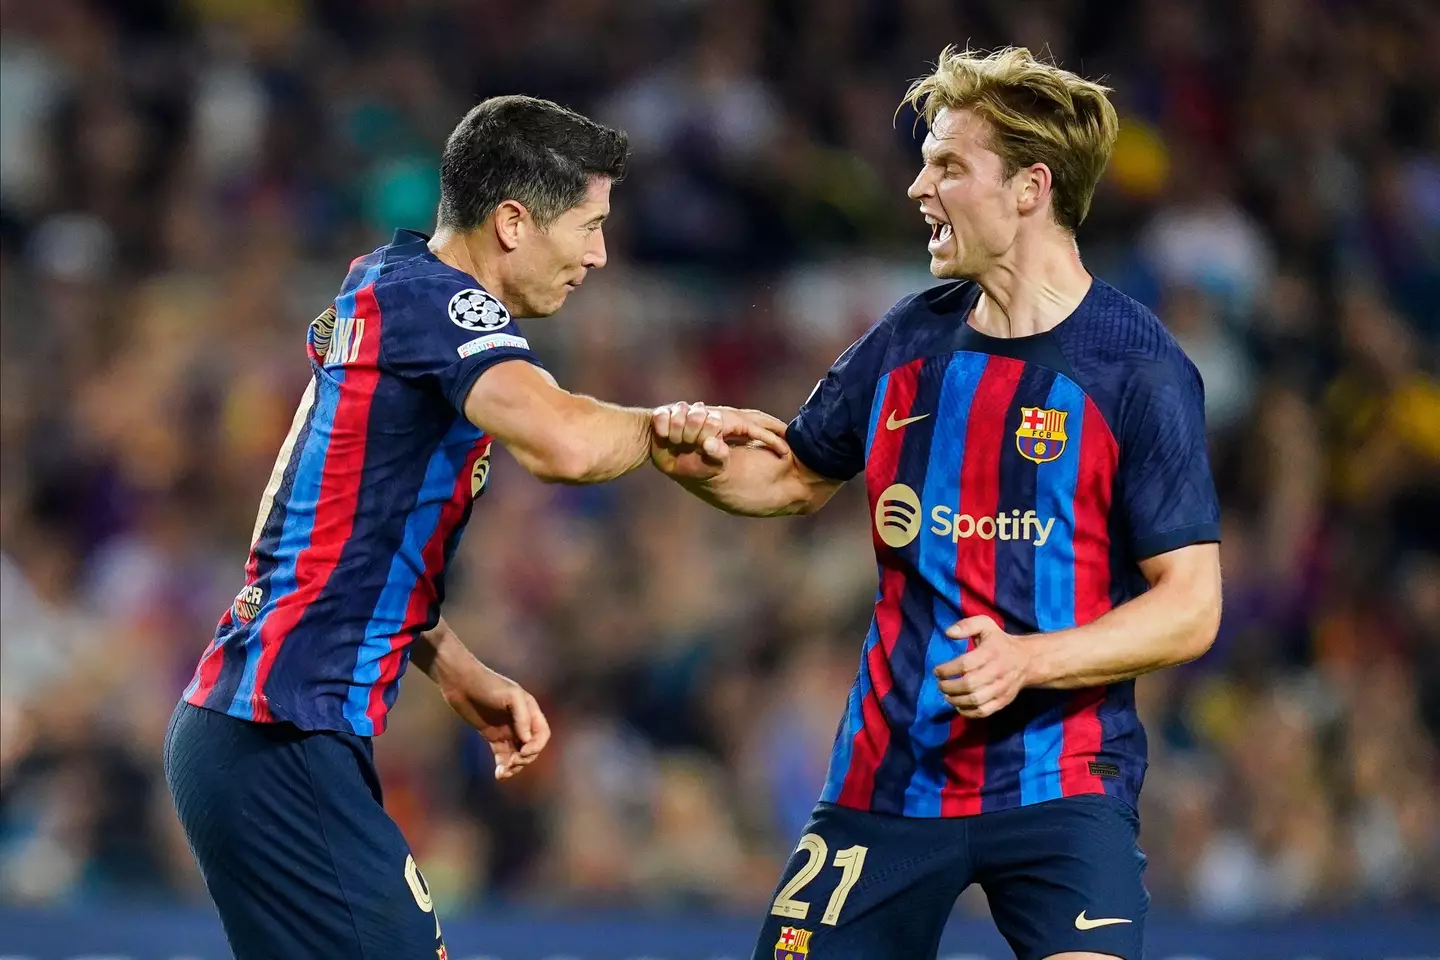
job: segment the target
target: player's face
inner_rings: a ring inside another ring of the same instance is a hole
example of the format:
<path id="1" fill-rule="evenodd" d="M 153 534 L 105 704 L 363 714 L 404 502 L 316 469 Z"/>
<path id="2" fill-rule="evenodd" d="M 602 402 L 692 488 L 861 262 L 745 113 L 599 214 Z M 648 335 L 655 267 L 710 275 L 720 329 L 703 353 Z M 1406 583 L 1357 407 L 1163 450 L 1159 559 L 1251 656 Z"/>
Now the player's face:
<path id="1" fill-rule="evenodd" d="M 531 231 L 521 267 L 518 286 L 520 316 L 540 317 L 552 315 L 562 307 L 570 292 L 583 282 L 589 270 L 602 268 L 608 262 L 602 226 L 610 210 L 611 181 L 604 177 L 592 177 L 585 197 L 581 203 L 563 213 L 545 229 Z"/>
<path id="2" fill-rule="evenodd" d="M 1020 220 L 1014 183 L 1005 179 L 1002 159 L 988 146 L 990 124 L 970 110 L 945 108 L 938 112 L 922 147 L 923 167 L 908 191 L 908 197 L 917 201 L 931 231 L 929 246 L 931 274 L 944 279 L 974 278 L 983 274 L 1014 242 Z"/>

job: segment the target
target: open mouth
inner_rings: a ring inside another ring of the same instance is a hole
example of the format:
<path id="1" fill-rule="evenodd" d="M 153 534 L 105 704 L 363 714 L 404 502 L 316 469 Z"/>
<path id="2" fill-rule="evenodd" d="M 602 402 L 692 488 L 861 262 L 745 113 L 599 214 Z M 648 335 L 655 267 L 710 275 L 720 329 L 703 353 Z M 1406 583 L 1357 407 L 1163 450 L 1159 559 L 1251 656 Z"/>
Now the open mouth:
<path id="1" fill-rule="evenodd" d="M 937 218 L 932 215 L 926 214 L 924 219 L 930 228 L 931 233 L 928 248 L 933 252 L 949 241 L 952 236 L 952 228 L 950 224 Z"/>

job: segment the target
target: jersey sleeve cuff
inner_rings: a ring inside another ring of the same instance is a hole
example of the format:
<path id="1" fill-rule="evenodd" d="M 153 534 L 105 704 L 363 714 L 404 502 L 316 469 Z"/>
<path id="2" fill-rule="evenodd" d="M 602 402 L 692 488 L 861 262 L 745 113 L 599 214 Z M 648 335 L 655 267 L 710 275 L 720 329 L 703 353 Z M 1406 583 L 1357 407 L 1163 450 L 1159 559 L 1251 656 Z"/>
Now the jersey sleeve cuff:
<path id="1" fill-rule="evenodd" d="M 828 457 L 802 432 L 794 430 L 794 422 L 786 433 L 785 439 L 797 460 L 806 467 L 821 476 L 839 482 L 845 482 L 853 477 L 857 471 L 848 470 Z"/>
<path id="2" fill-rule="evenodd" d="M 1221 541 L 1219 521 L 1207 521 L 1202 523 L 1190 525 L 1136 539 L 1133 545 L 1137 558 L 1142 560 L 1195 544 Z"/>
<path id="3" fill-rule="evenodd" d="M 527 349 L 506 347 L 489 350 L 462 363 L 447 392 L 447 397 L 456 410 L 463 414 L 465 402 L 471 389 L 482 373 L 500 362 L 517 359 L 524 360 L 543 369 L 543 364 L 537 356 Z"/>

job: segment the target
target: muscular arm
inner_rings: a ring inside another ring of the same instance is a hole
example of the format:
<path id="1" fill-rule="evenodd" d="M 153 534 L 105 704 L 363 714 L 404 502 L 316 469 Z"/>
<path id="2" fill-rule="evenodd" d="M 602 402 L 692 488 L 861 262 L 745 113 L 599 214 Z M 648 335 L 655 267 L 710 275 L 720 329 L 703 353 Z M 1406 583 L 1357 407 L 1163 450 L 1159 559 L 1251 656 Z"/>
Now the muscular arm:
<path id="1" fill-rule="evenodd" d="M 821 476 L 803 465 L 792 454 L 782 457 L 765 448 L 757 446 L 742 446 L 732 450 L 725 471 L 707 481 L 676 478 L 683 487 L 706 503 L 732 514 L 756 517 L 781 516 L 813 513 L 825 504 L 842 484 Z"/>
<path id="2" fill-rule="evenodd" d="M 1221 578 L 1218 543 L 1195 544 L 1141 561 L 1139 565 L 1152 589 L 1081 627 L 1023 638 L 1031 649 L 1028 686 L 1059 688 L 1085 688 L 1118 682 L 1196 659 L 1208 650 L 1218 630 L 1221 608 Z"/>
<path id="3" fill-rule="evenodd" d="M 1200 657 L 1212 644 L 1220 620 L 1221 588 L 1217 543 L 1191 545 L 1142 561 L 1140 568 L 1152 586 L 1149 591 L 1081 627 L 1034 635 L 1010 636 L 988 617 L 968 617 L 945 631 L 953 639 L 973 638 L 970 651 L 935 669 L 945 698 L 965 717 L 987 717 L 1008 705 L 1025 686 L 1059 689 L 1095 687 L 1125 680 Z"/>
<path id="4" fill-rule="evenodd" d="M 651 410 L 621 407 L 565 391 L 543 370 L 525 361 L 506 361 L 487 369 L 474 383 L 465 400 L 464 413 L 471 422 L 499 440 L 531 474 L 544 481 L 577 484 L 598 483 L 619 477 L 645 463 L 650 453 Z"/>

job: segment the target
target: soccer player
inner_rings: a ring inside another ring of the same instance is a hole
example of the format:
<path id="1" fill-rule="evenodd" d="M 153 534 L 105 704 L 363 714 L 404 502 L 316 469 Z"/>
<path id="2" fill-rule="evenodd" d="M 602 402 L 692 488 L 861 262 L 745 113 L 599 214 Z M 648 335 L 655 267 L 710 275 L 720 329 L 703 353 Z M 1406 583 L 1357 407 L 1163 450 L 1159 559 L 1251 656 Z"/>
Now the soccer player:
<path id="1" fill-rule="evenodd" d="M 928 123 L 921 170 L 909 190 L 930 228 L 931 272 L 946 282 L 903 299 L 839 358 L 788 428 L 789 458 L 741 448 L 712 480 L 681 479 L 691 491 L 722 510 L 753 516 L 811 513 L 824 505 L 845 480 L 863 472 L 872 515 L 880 585 L 859 668 L 839 727 L 821 799 L 784 873 L 754 954 L 755 960 L 921 960 L 933 957 L 955 898 L 973 882 L 984 888 L 996 923 L 1020 959 L 1140 958 L 1147 905 L 1136 806 L 1146 765 L 1146 739 L 1134 707 L 1134 677 L 1198 657 L 1213 640 L 1219 616 L 1218 507 L 1208 464 L 1200 376 L 1151 312 L 1086 271 L 1074 240 L 1116 139 L 1118 120 L 1104 88 L 1012 48 L 985 56 L 950 49 L 906 97 Z M 656 412 L 656 435 L 678 445 L 697 436 L 705 417 L 678 405 Z"/>
<path id="2" fill-rule="evenodd" d="M 433 238 L 401 230 L 390 243 L 353 262 L 335 300 L 309 327 L 307 349 L 312 375 L 261 501 L 243 588 L 223 616 L 170 723 L 165 746 L 166 775 L 180 817 L 237 960 L 444 960 L 445 949 L 429 892 L 400 830 L 384 811 L 370 738 L 381 733 L 409 660 L 435 681 L 447 702 L 493 745 L 498 779 L 511 777 L 536 758 L 550 737 L 546 720 L 531 694 L 478 662 L 439 616 L 446 571 L 475 502 L 489 485 L 491 442 L 500 440 L 526 470 L 545 481 L 596 484 L 638 468 L 652 455 L 651 410 L 626 409 L 566 392 L 543 370 L 513 319 L 553 315 L 591 270 L 606 265 L 603 231 L 612 183 L 625 174 L 627 137 L 547 101 L 506 96 L 480 103 L 454 129 L 442 154 L 439 227 Z M 681 457 L 697 477 L 724 465 L 729 441 L 758 440 L 785 449 L 778 435 L 716 411 Z"/>

